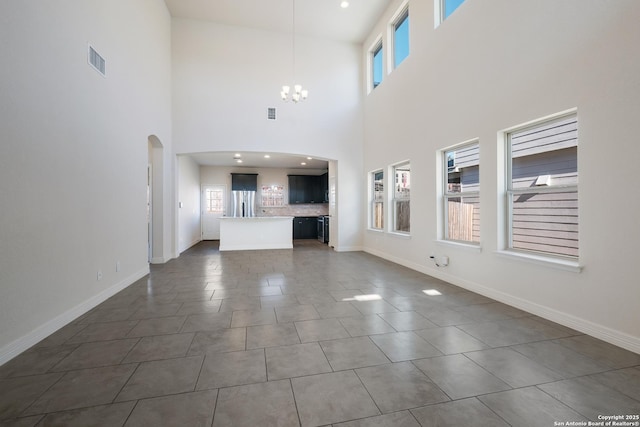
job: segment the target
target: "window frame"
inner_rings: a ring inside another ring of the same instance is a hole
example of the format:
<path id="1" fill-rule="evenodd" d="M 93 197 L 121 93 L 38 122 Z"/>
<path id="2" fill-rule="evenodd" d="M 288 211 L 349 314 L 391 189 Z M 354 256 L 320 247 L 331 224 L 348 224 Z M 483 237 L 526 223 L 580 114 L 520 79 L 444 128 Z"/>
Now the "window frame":
<path id="1" fill-rule="evenodd" d="M 442 181 L 442 218 L 443 218 L 441 231 L 442 241 L 449 243 L 461 244 L 479 248 L 481 244 L 481 238 L 482 234 L 480 229 L 479 241 L 454 239 L 450 238 L 449 233 L 449 219 L 450 213 L 448 207 L 448 202 L 450 198 L 457 198 L 461 199 L 468 198 L 477 198 L 481 205 L 480 176 L 481 159 L 480 146 L 480 142 L 478 138 L 474 138 L 452 146 L 442 149 L 440 158 L 442 173 L 441 179 Z M 462 150 L 463 149 L 478 146 L 478 190 L 472 191 L 468 191 L 452 192 L 448 190 L 449 179 L 448 175 L 449 171 L 449 164 L 448 153 Z M 481 215 L 480 217 L 480 225 L 482 222 Z"/>
<path id="2" fill-rule="evenodd" d="M 576 168 L 577 184 L 554 184 L 519 188 L 513 188 L 513 177 L 512 134 L 558 122 L 574 117 L 578 123 L 577 109 L 573 109 L 532 121 L 509 129 L 504 131 L 505 175 L 505 218 L 506 240 L 504 250 L 509 253 L 524 255 L 550 261 L 567 261 L 578 264 L 579 260 L 579 254 L 574 256 L 513 247 L 514 235 L 514 216 L 513 201 L 515 196 L 529 194 L 557 194 L 575 192 L 579 204 L 579 169 L 577 165 L 577 151 L 579 144 L 578 137 L 576 144 Z M 579 229 L 580 219 L 578 210 L 577 224 Z M 578 238 L 578 254 L 580 249 Z M 576 123 L 576 132 L 579 127 Z"/>
<path id="3" fill-rule="evenodd" d="M 374 170 L 369 173 L 369 183 L 370 187 L 369 196 L 369 229 L 374 231 L 383 232 L 385 228 L 386 191 L 385 172 L 383 168 Z M 381 226 L 376 228 L 375 224 L 376 204 L 379 203 L 383 204 L 380 210 L 381 218 Z M 383 187 L 381 194 L 376 193 L 376 182 L 381 182 Z M 377 179 L 377 174 L 383 174 L 380 180 Z M 375 197 L 378 195 L 379 198 Z"/>

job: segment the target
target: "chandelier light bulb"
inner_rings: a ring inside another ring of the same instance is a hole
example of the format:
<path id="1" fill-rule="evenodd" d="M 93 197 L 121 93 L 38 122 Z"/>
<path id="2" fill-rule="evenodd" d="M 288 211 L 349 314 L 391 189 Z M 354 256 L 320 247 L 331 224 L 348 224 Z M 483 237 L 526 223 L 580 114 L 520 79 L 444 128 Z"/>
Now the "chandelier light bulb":
<path id="1" fill-rule="evenodd" d="M 301 102 L 307 99 L 309 94 L 308 90 L 304 89 L 300 84 L 293 85 L 293 91 L 291 89 L 292 87 L 287 85 L 282 86 L 282 89 L 280 93 L 282 100 L 286 102 L 290 100 L 296 103 Z"/>

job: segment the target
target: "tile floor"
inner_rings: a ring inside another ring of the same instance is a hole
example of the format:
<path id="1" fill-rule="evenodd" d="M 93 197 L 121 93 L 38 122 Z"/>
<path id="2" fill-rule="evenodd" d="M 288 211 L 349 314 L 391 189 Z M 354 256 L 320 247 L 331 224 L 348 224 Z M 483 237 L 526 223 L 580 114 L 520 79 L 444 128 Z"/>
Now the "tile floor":
<path id="1" fill-rule="evenodd" d="M 204 242 L 164 265 L 152 266 L 150 274 L 0 368 L 0 425 L 7 426 L 329 426 L 555 426 L 554 422 L 597 420 L 599 415 L 640 415 L 640 356 L 519 310 L 364 253 L 336 253 L 313 241 L 297 241 L 294 250 L 218 253 L 216 242 Z M 438 290 L 442 295 L 427 296 L 423 290 Z"/>

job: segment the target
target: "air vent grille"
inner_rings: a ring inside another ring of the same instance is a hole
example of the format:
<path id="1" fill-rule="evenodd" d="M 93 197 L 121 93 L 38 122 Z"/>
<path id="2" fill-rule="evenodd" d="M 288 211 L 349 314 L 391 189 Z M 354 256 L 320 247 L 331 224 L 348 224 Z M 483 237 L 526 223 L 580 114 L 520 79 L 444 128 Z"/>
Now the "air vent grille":
<path id="1" fill-rule="evenodd" d="M 88 58 L 89 64 L 97 71 L 104 76 L 106 76 L 106 63 L 104 58 L 99 54 L 97 52 L 90 44 L 89 49 Z"/>
<path id="2" fill-rule="evenodd" d="M 271 107 L 269 108 L 268 109 L 267 116 L 268 120 L 275 120 L 276 118 L 276 108 Z"/>

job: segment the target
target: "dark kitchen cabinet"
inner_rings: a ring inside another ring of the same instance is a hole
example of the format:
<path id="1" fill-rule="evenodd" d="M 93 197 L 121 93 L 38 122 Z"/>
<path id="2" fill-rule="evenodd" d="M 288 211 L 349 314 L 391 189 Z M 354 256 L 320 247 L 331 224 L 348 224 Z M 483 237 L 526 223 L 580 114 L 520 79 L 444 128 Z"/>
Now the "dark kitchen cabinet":
<path id="1" fill-rule="evenodd" d="M 293 224 L 293 239 L 317 239 L 317 217 L 294 217 Z"/>
<path id="2" fill-rule="evenodd" d="M 305 194 L 306 188 L 303 182 L 303 177 L 296 175 L 288 175 L 289 189 L 289 204 L 294 204 L 305 203 Z"/>
<path id="3" fill-rule="evenodd" d="M 328 182 L 325 186 L 323 182 L 327 180 L 326 174 L 318 176 L 308 175 L 289 175 L 289 204 L 314 203 L 324 203 L 326 191 L 324 187 L 328 187 Z"/>
<path id="4" fill-rule="evenodd" d="M 232 173 L 232 191 L 257 191 L 257 174 L 246 174 Z"/>
<path id="5" fill-rule="evenodd" d="M 324 203 L 328 203 L 329 202 L 328 191 L 328 173 L 326 173 L 322 175 L 321 174 L 320 178 L 321 196 Z"/>
<path id="6" fill-rule="evenodd" d="M 320 193 L 319 186 L 319 177 L 315 176 L 306 176 L 303 178 L 304 198 L 304 203 L 321 203 L 322 201 L 319 194 Z"/>

